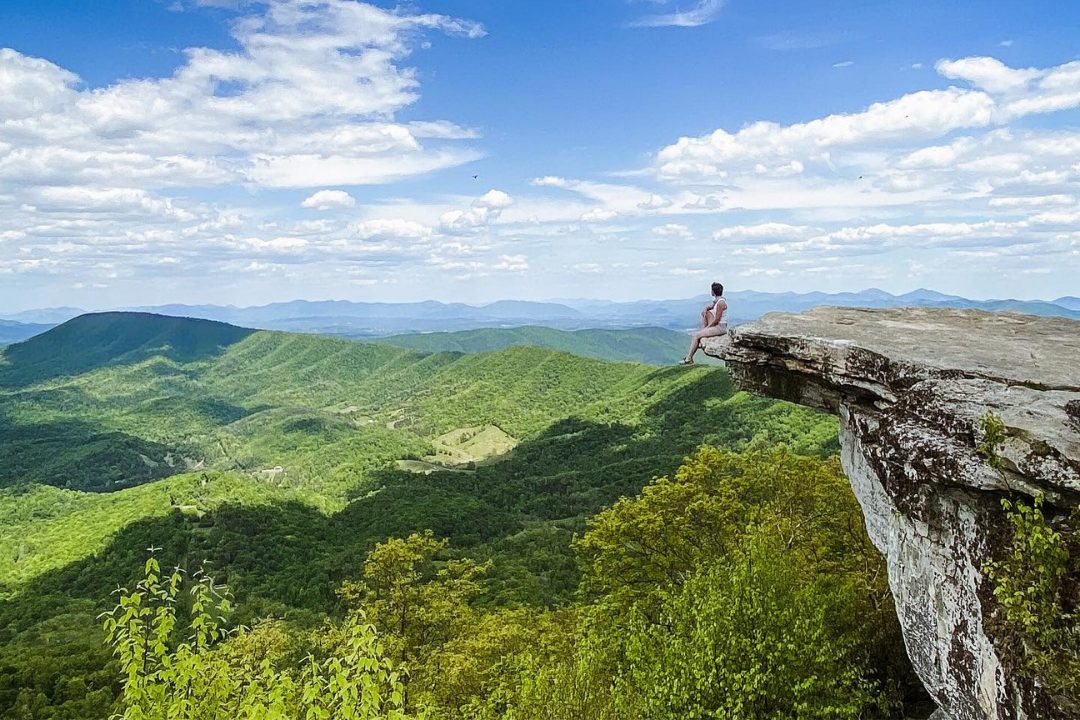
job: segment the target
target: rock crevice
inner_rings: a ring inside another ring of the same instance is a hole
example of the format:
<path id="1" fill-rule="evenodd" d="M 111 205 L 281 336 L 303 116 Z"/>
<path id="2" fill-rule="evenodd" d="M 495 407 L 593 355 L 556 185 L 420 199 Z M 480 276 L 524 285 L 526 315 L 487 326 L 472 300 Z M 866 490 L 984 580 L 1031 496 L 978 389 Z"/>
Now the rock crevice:
<path id="1" fill-rule="evenodd" d="M 1004 496 L 1043 494 L 1049 506 L 1066 512 L 1080 503 L 1080 322 L 966 310 L 821 308 L 802 314 L 773 314 L 704 343 L 706 353 L 725 360 L 735 380 L 746 390 L 835 412 L 841 417 L 842 463 L 863 509 L 871 539 L 886 557 L 891 585 L 909 653 L 917 672 L 947 718 L 959 720 L 1065 717 L 1038 687 L 1015 672 L 1017 650 L 994 636 L 994 597 L 984 569 L 1010 535 L 1000 501 Z M 1005 435 L 997 451 L 1002 468 L 991 468 L 979 451 L 988 412 L 1004 421 Z"/>

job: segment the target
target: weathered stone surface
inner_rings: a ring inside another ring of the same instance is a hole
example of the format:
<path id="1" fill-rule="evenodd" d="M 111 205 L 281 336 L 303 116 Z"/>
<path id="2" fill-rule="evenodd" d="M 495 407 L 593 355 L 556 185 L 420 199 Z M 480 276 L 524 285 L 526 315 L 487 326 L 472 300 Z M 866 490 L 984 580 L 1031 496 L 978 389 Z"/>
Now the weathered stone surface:
<path id="1" fill-rule="evenodd" d="M 957 720 L 1067 717 L 1044 692 L 1014 673 L 1016 649 L 995 638 L 992 621 L 995 600 L 983 569 L 1009 535 L 999 500 L 1006 495 L 1044 493 L 1051 511 L 1072 509 L 1080 500 L 1080 322 L 966 310 L 820 308 L 804 314 L 773 314 L 704 343 L 706 353 L 725 360 L 735 380 L 748 390 L 833 411 L 841 417 L 842 461 L 865 515 L 870 536 L 887 559 L 890 581 L 910 656 L 919 675 L 947 718 Z M 980 421 L 989 410 L 1005 421 L 1004 472 L 991 469 L 977 451 L 982 432 Z"/>

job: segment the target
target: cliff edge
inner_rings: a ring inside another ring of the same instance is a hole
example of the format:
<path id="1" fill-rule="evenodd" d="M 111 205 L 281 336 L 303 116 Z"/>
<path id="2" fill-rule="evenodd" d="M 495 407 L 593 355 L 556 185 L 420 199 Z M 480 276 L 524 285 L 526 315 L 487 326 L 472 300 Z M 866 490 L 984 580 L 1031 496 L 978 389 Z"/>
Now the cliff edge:
<path id="1" fill-rule="evenodd" d="M 1044 494 L 1048 514 L 1065 515 L 1080 503 L 1080 321 L 968 310 L 819 308 L 802 314 L 771 314 L 704 343 L 705 353 L 725 360 L 735 380 L 746 390 L 831 411 L 841 416 L 842 463 L 862 507 L 871 539 L 887 559 L 890 583 L 912 663 L 945 716 L 954 720 L 1071 717 L 1049 694 L 1018 671 L 1018 651 L 1002 635 L 991 583 L 983 571 L 989 561 L 1000 556 L 1011 535 L 1001 499 Z M 1005 434 L 996 452 L 1001 467 L 993 468 L 981 452 L 988 412 L 1004 421 Z"/>

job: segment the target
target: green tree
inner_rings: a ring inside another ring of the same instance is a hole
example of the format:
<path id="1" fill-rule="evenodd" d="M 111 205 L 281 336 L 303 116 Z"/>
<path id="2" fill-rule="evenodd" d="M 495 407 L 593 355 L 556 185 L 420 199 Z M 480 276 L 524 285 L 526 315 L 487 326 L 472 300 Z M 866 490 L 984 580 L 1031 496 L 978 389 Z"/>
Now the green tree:
<path id="1" fill-rule="evenodd" d="M 586 628 L 587 609 L 575 608 L 529 614 L 518 627 L 519 638 L 525 640 L 507 648 L 508 652 L 493 660 L 482 692 L 477 693 L 454 714 L 445 716 L 470 720 L 615 720 L 620 717 L 614 704 L 614 668 L 610 665 L 604 649 Z"/>
<path id="2" fill-rule="evenodd" d="M 416 685 L 424 695 L 436 692 L 441 676 L 441 654 L 445 645 L 473 623 L 473 614 L 468 602 L 482 590 L 478 580 L 490 569 L 488 564 L 479 564 L 472 560 L 447 558 L 448 540 L 436 538 L 431 531 L 403 538 L 392 538 L 375 546 L 366 558 L 362 580 L 345 582 L 339 593 L 350 608 L 361 609 L 384 635 L 391 659 L 412 671 L 404 681 L 406 705 L 412 707 L 415 701 L 410 695 L 410 686 Z"/>
<path id="3" fill-rule="evenodd" d="M 623 644 L 625 654 L 616 692 L 618 716 L 656 720 L 739 719 L 784 720 L 791 718 L 859 718 L 875 701 L 858 649 L 859 637 L 835 622 L 852 608 L 847 588 L 824 581 L 806 581 L 777 537 L 764 533 L 750 539 L 741 551 L 722 563 L 700 570 L 662 603 L 658 623 L 637 615 Z"/>
<path id="4" fill-rule="evenodd" d="M 728 650 L 752 641 L 757 626 L 738 616 L 726 617 L 718 610 L 738 598 L 747 598 L 757 609 L 759 626 L 772 625 L 786 636 L 766 637 L 759 656 L 785 652 L 796 626 L 822 637 L 807 641 L 809 648 L 820 645 L 841 689 L 854 691 L 856 675 L 873 685 L 883 704 L 897 703 L 907 692 L 920 688 L 905 654 L 881 557 L 869 542 L 857 503 L 836 460 L 796 455 L 780 447 L 737 454 L 704 447 L 681 466 L 673 478 L 662 478 L 595 517 L 576 546 L 584 567 L 583 588 L 595 601 L 589 620 L 591 642 L 606 649 L 606 661 L 615 676 L 624 678 L 630 664 L 641 668 L 651 656 L 661 668 L 677 669 L 676 657 L 655 657 L 644 652 L 650 638 L 658 643 L 680 626 L 688 634 L 706 618 L 713 634 L 724 634 Z M 686 693 L 693 673 L 714 673 L 713 665 L 732 662 L 711 656 L 707 644 L 697 649 L 687 640 L 680 650 L 688 677 L 664 680 L 654 675 L 657 687 L 673 682 Z M 779 576 L 746 569 L 764 547 L 785 569 Z M 775 672 L 787 682 L 798 672 L 818 673 L 794 656 Z M 809 615 L 789 616 L 780 611 L 779 598 L 800 603 Z M 618 689 L 618 698 L 633 696 L 632 687 L 649 687 L 644 675 Z M 741 586 L 709 585 L 719 580 L 719 567 Z M 756 672 L 771 674 L 772 664 L 759 665 Z M 719 648 L 719 638 L 698 638 Z M 657 713 L 660 701 L 653 698 L 650 712 Z M 711 597 L 712 607 L 694 605 Z M 868 696 L 852 696 L 857 706 Z M 741 658 L 756 657 L 747 650 Z"/>
<path id="5" fill-rule="evenodd" d="M 1080 613 L 1077 609 L 1077 579 L 1080 575 L 1080 542 L 1075 531 L 1062 521 L 1057 528 L 1044 515 L 1044 497 L 1039 494 L 1031 505 L 1018 501 L 1003 500 L 1002 504 L 1012 530 L 1012 537 L 1005 555 L 987 566 L 986 571 L 994 586 L 994 595 L 1001 605 L 999 616 L 1001 628 L 1021 651 L 1024 672 L 1049 689 L 1070 713 L 1080 712 Z M 1074 522 L 1080 521 L 1080 509 L 1073 514 Z"/>
<path id="6" fill-rule="evenodd" d="M 148 558 L 143 579 L 129 592 L 121 588 L 118 606 L 103 616 L 108 641 L 120 662 L 123 692 L 116 718 L 126 720 L 328 720 L 411 720 L 405 712 L 403 675 L 386 656 L 376 631 L 360 613 L 351 613 L 343 623 L 329 625 L 322 631 L 324 647 L 331 651 L 322 658 L 310 653 L 299 668 L 277 668 L 272 650 L 281 644 L 274 634 L 278 627 L 234 632 L 225 629 L 225 616 L 230 606 L 227 592 L 201 572 L 187 588 L 192 610 L 187 637 L 174 645 L 171 638 L 178 632 L 177 611 L 185 578 L 179 568 L 164 576 L 155 557 Z"/>
<path id="7" fill-rule="evenodd" d="M 576 548 L 585 568 L 583 587 L 612 608 L 613 617 L 626 617 L 630 606 L 646 612 L 659 587 L 679 587 L 703 566 L 729 556 L 739 549 L 750 532 L 766 532 L 807 571 L 853 575 L 861 581 L 868 600 L 878 607 L 890 601 L 882 561 L 866 535 L 859 507 L 836 459 L 797 455 L 781 447 L 739 454 L 703 446 L 695 455 L 687 459 L 672 478 L 660 478 L 644 488 L 638 496 L 623 499 L 593 518 Z"/>

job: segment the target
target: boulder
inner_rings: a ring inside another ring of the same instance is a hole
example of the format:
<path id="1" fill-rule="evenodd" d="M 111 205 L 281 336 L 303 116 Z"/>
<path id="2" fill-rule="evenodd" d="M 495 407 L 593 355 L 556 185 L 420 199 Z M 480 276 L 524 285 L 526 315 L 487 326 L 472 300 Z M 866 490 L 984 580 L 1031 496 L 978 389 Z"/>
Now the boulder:
<path id="1" fill-rule="evenodd" d="M 1080 502 L 1080 321 L 978 311 L 928 308 L 875 310 L 827 307 L 800 314 L 772 314 L 702 344 L 706 353 L 725 360 L 735 380 L 746 390 L 827 410 L 840 416 L 842 462 L 863 510 L 871 539 L 887 560 L 890 583 L 911 661 L 945 718 L 960 720 L 1070 717 L 1048 694 L 1018 672 L 1018 652 L 995 629 L 996 601 L 984 569 L 1004 548 L 1012 535 L 1001 503 L 1002 497 L 1044 495 L 1048 514 L 1066 514 Z M 1006 427 L 997 469 L 979 452 L 988 412 L 1001 419 Z"/>

